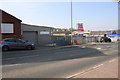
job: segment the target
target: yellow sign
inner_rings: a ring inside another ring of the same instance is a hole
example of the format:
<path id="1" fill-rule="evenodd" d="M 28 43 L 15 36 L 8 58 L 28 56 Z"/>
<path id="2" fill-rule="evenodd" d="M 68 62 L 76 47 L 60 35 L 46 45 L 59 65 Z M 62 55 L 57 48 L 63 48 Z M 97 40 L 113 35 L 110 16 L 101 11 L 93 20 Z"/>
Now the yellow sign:
<path id="1" fill-rule="evenodd" d="M 53 36 L 65 36 L 67 34 L 53 34 Z"/>

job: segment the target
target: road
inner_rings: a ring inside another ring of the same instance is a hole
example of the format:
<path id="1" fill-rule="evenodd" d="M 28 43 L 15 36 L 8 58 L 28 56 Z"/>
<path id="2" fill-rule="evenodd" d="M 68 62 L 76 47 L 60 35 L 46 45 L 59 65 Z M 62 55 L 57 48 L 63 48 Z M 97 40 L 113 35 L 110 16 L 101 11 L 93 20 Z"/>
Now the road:
<path id="1" fill-rule="evenodd" d="M 3 52 L 2 61 L 3 65 L 2 66 L 2 72 L 3 70 L 2 77 L 5 78 L 69 78 L 76 74 L 84 71 L 92 67 L 94 67 L 103 63 L 110 60 L 114 59 L 118 57 L 118 44 L 116 43 L 100 43 L 98 44 L 92 44 L 80 46 L 69 47 L 61 48 L 42 49 L 32 50 L 33 51 L 23 50 L 15 51 Z"/>

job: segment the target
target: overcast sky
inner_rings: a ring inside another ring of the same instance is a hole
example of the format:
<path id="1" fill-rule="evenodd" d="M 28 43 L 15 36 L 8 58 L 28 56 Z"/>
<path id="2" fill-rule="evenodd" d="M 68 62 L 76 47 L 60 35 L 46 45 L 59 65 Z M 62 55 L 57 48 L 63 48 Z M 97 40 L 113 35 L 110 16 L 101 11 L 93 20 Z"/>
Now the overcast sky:
<path id="1" fill-rule="evenodd" d="M 22 23 L 24 23 L 36 25 L 42 25 L 51 27 L 62 28 L 69 28 L 72 26 L 70 25 L 71 19 L 71 3 L 69 2 L 2 2 L 2 6 L 0 6 L 1 9 L 13 15 L 22 20 Z M 113 30 L 118 28 L 118 4 L 115 2 L 73 2 L 73 28 L 74 28 L 78 27 L 75 25 L 78 23 L 83 23 L 83 26 L 85 30 Z"/>

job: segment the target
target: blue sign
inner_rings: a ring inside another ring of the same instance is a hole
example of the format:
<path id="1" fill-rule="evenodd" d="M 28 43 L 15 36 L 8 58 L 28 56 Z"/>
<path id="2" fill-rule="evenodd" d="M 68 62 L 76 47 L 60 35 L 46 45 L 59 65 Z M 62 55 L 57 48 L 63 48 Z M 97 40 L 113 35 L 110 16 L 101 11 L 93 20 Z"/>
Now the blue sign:
<path id="1" fill-rule="evenodd" d="M 78 34 L 79 37 L 83 36 L 83 34 Z"/>
<path id="2" fill-rule="evenodd" d="M 120 37 L 120 34 L 108 34 L 109 37 L 113 37 L 118 36 Z"/>

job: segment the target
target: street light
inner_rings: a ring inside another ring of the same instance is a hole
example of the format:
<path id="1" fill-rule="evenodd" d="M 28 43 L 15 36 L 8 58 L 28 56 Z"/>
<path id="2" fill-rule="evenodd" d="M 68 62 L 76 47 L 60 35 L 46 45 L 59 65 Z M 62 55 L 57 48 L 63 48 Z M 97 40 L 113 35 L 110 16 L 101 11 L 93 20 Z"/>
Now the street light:
<path id="1" fill-rule="evenodd" d="M 71 45 L 72 43 L 72 33 L 73 29 L 72 31 L 73 27 L 73 22 L 72 18 L 73 20 L 72 9 L 72 0 L 71 1 Z"/>

